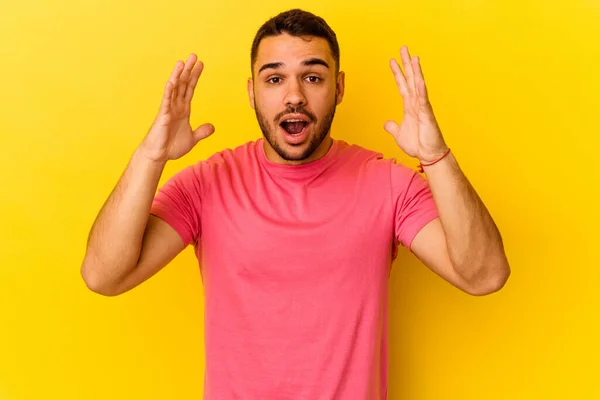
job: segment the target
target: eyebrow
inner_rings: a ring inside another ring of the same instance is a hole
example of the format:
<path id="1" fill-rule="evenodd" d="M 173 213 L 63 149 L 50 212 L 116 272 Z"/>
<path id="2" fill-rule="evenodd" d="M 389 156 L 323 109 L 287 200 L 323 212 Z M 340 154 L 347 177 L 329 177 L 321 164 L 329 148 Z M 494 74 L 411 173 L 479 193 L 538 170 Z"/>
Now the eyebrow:
<path id="1" fill-rule="evenodd" d="M 309 58 L 311 59 L 304 60 L 302 63 L 303 66 L 321 65 L 327 68 L 329 68 L 329 64 L 324 60 L 319 58 Z M 282 62 L 271 62 L 273 63 L 269 63 L 262 65 L 258 72 L 259 74 L 263 71 L 267 69 L 277 69 L 283 67 L 285 64 Z"/>

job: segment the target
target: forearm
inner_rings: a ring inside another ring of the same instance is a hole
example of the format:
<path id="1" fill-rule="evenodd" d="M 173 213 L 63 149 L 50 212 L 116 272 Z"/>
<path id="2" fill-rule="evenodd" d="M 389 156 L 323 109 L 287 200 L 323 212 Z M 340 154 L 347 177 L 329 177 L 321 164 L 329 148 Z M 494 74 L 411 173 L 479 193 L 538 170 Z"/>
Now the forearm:
<path id="1" fill-rule="evenodd" d="M 136 151 L 131 158 L 124 172 L 96 218 L 89 235 L 86 253 L 82 267 L 82 275 L 89 286 L 94 286 L 99 289 L 105 286 L 117 283 L 129 273 L 137 264 L 142 246 L 142 242 L 152 203 L 165 164 L 151 161 L 141 155 Z"/>
<path id="2" fill-rule="evenodd" d="M 500 233 L 490 214 L 473 187 L 460 168 L 455 156 L 451 153 L 435 165 L 424 167 L 440 217 L 445 234 L 449 255 L 456 272 L 466 280 L 475 284 L 497 280 L 502 281 L 508 277 L 509 270 Z"/>

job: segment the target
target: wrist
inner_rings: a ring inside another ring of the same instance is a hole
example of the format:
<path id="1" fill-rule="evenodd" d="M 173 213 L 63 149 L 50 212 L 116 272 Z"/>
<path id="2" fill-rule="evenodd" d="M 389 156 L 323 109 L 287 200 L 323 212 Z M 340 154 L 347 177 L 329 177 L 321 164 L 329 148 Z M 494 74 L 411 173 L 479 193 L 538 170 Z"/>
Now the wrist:
<path id="1" fill-rule="evenodd" d="M 446 148 L 443 150 L 437 151 L 425 157 L 419 159 L 419 164 L 418 166 L 419 172 L 423 173 L 425 168 L 431 167 L 441 162 L 445 159 L 447 159 L 451 152 L 451 148 Z"/>
<path id="2" fill-rule="evenodd" d="M 142 147 L 138 147 L 134 152 L 132 156 L 132 163 L 141 166 L 152 169 L 157 169 L 162 170 L 166 166 L 167 160 L 164 160 L 150 156 Z"/>
<path id="3" fill-rule="evenodd" d="M 444 146 L 437 149 L 432 149 L 426 152 L 424 152 L 418 155 L 417 158 L 420 164 L 429 164 L 437 161 L 446 156 L 450 149 L 448 146 L 444 145 Z"/>

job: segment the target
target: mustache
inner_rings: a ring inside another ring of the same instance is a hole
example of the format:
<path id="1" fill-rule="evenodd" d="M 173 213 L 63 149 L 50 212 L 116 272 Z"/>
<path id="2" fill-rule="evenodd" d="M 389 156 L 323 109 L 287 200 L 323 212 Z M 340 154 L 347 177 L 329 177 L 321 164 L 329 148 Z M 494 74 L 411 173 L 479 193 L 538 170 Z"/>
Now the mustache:
<path id="1" fill-rule="evenodd" d="M 309 118 L 310 121 L 314 123 L 317 119 L 315 115 L 309 112 L 302 107 L 298 107 L 289 107 L 284 111 L 276 115 L 275 119 L 274 120 L 276 123 L 285 116 L 289 114 L 300 114 L 304 115 Z"/>

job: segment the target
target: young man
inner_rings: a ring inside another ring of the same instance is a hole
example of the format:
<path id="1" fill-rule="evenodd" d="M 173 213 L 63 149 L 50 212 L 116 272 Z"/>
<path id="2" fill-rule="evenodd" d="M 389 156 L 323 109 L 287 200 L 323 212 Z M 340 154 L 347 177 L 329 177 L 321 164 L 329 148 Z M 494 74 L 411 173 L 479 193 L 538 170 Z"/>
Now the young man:
<path id="1" fill-rule="evenodd" d="M 387 395 L 387 279 L 399 245 L 403 245 L 431 269 L 458 288 L 472 295 L 485 295 L 501 289 L 509 276 L 509 267 L 496 226 L 445 143 L 433 113 L 417 57 L 411 57 L 406 47 L 401 48 L 402 71 L 395 59 L 390 64 L 405 106 L 403 123 L 387 122 L 384 126 L 404 152 L 418 159 L 427 178 L 372 151 L 331 138 L 330 126 L 344 94 L 344 73 L 340 71 L 339 50 L 335 34 L 323 19 L 298 9 L 278 15 L 260 27 L 251 50 L 252 78 L 248 80 L 248 94 L 264 137 L 231 150 L 227 149 L 180 171 L 157 192 L 158 181 L 167 162 L 187 154 L 198 142 L 215 132 L 210 123 L 193 130 L 189 123 L 190 103 L 203 66 L 192 53 L 186 63 L 178 62 L 166 86 L 158 116 L 95 221 L 81 273 L 90 290 L 109 296 L 125 293 L 155 274 L 191 243 L 195 247 L 205 289 L 206 369 L 204 390 L 206 399 L 384 399 Z"/>

